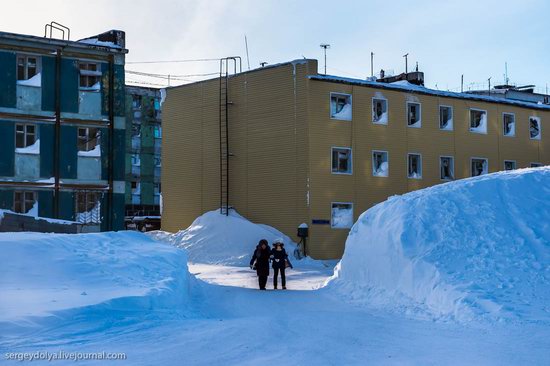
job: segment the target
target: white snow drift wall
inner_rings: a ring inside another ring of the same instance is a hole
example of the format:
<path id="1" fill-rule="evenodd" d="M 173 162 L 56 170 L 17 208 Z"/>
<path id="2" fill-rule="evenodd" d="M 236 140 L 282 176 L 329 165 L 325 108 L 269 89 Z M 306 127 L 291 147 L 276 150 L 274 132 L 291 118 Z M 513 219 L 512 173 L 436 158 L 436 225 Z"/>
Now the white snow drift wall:
<path id="1" fill-rule="evenodd" d="M 436 318 L 450 318 L 465 320 L 481 317 L 491 319 L 519 319 L 533 321 L 550 321 L 550 167 L 497 173 L 440 185 L 400 196 L 395 196 L 363 213 L 353 227 L 347 239 L 345 253 L 327 287 L 349 300 L 362 304 Z"/>

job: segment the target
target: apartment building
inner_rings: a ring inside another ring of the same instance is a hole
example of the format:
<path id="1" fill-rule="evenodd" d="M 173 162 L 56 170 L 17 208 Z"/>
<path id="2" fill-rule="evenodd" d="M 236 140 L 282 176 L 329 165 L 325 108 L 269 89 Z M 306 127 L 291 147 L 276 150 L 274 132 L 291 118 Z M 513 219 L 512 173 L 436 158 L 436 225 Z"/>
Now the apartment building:
<path id="1" fill-rule="evenodd" d="M 317 61 L 303 59 L 168 89 L 163 109 L 164 140 L 162 181 L 164 202 L 162 226 L 164 230 L 175 231 L 186 227 L 198 216 L 207 211 L 230 206 L 251 220 L 273 226 L 297 241 L 297 227 L 304 222 L 310 228 L 305 254 L 318 259 L 340 258 L 349 230 L 360 214 L 388 197 L 446 182 L 498 171 L 550 164 L 550 105 L 520 101 L 490 96 L 432 90 L 405 80 L 390 82 L 361 80 L 319 74 Z"/>
<path id="2" fill-rule="evenodd" d="M 126 105 L 127 115 L 126 138 L 126 228 L 146 231 L 160 229 L 160 204 L 161 184 L 160 179 L 161 159 L 162 126 L 161 107 L 162 93 L 160 89 L 137 86 L 126 86 Z"/>
<path id="3" fill-rule="evenodd" d="M 52 22 L 46 29 L 44 37 L 0 32 L 0 208 L 27 215 L 76 221 L 84 225 L 85 231 L 116 230 L 124 228 L 124 212 L 125 184 L 124 180 L 125 138 L 125 102 L 124 73 L 126 48 L 124 32 L 115 30 L 77 41 L 69 40 L 70 30 Z M 63 39 L 51 38 L 53 29 L 63 31 Z"/>

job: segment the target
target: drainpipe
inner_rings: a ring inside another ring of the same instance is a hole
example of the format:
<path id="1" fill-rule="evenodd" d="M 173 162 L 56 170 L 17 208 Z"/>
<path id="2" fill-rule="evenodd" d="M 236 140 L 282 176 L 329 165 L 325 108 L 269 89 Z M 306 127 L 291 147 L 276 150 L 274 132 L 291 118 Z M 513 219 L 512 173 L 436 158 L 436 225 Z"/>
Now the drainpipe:
<path id="1" fill-rule="evenodd" d="M 61 67 L 62 53 L 61 49 L 57 49 L 56 53 L 55 72 L 55 126 L 54 149 L 54 177 L 55 181 L 54 188 L 54 217 L 59 219 L 59 208 L 60 176 L 60 143 L 61 113 L 60 109 L 61 101 L 60 95 L 61 85 Z"/>

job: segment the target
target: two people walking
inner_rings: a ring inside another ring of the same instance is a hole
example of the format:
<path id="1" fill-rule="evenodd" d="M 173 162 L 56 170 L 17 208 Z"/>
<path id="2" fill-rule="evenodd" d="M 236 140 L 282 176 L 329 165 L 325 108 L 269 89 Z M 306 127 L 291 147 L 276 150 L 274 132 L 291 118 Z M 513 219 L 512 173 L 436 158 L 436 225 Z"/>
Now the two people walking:
<path id="1" fill-rule="evenodd" d="M 250 268 L 256 270 L 258 278 L 260 290 L 266 290 L 267 281 L 269 276 L 269 264 L 272 263 L 272 267 L 274 271 L 274 276 L 273 281 L 274 289 L 278 289 L 278 278 L 280 272 L 282 289 L 286 289 L 286 278 L 285 271 L 286 267 L 292 268 L 292 265 L 284 248 L 284 243 L 282 239 L 276 239 L 273 244 L 273 249 L 270 248 L 267 240 L 262 239 L 257 246 L 250 261 Z"/>

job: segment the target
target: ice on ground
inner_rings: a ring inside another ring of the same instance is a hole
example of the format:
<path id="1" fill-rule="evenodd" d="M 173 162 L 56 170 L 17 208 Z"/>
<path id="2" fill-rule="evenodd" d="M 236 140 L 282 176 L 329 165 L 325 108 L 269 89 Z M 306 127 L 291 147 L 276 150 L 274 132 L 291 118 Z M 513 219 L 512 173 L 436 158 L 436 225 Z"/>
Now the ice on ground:
<path id="1" fill-rule="evenodd" d="M 64 316 L 64 311 L 71 311 L 72 316 L 77 312 L 84 317 L 93 316 L 101 309 L 111 316 L 118 311 L 145 311 L 150 312 L 162 309 L 184 309 L 187 302 L 189 279 L 185 252 L 170 245 L 157 242 L 138 232 L 100 233 L 96 234 L 0 233 L 0 294 L 0 328 L 7 327 L 7 323 L 19 324 L 26 319 L 38 323 L 38 319 L 53 316 L 59 320 Z"/>
<path id="2" fill-rule="evenodd" d="M 349 102 L 343 106 L 343 108 L 337 113 L 332 114 L 332 118 L 336 119 L 345 120 L 352 120 L 352 106 Z"/>
<path id="3" fill-rule="evenodd" d="M 270 245 L 278 238 L 283 239 L 286 251 L 292 259 L 296 244 L 286 235 L 274 228 L 267 225 L 253 223 L 242 216 L 232 209 L 228 216 L 221 214 L 219 210 L 210 211 L 197 218 L 189 227 L 174 234 L 155 232 L 149 233 L 154 239 L 166 241 L 187 250 L 190 262 L 209 264 L 220 264 L 232 266 L 248 266 L 253 252 L 260 239 L 267 239 Z M 307 258 L 307 262 L 317 262 Z"/>
<path id="4" fill-rule="evenodd" d="M 550 218 L 550 167 L 490 174 L 440 185 L 399 196 L 395 196 L 363 213 L 353 227 L 346 242 L 345 252 L 327 289 L 332 289 L 339 296 L 360 304 L 434 318 L 465 320 L 480 319 L 513 320 L 550 323 Z"/>

